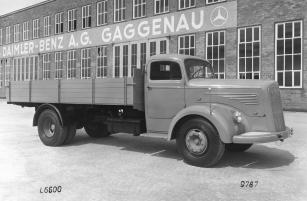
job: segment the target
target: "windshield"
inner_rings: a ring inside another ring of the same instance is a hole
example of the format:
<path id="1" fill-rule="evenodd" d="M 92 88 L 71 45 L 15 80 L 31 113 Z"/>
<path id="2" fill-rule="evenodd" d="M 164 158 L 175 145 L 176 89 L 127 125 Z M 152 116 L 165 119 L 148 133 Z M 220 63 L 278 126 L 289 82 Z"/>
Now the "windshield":
<path id="1" fill-rule="evenodd" d="M 186 59 L 185 62 L 185 67 L 187 75 L 189 80 L 193 79 L 204 78 L 208 79 L 213 78 L 214 78 L 214 75 L 212 67 L 210 64 L 210 63 L 200 60 L 194 59 Z"/>

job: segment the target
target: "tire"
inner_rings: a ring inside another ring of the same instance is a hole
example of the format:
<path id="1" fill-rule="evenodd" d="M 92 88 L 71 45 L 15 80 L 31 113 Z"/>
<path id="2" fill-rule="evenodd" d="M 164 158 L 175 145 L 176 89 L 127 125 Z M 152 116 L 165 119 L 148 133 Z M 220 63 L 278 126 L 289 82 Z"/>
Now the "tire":
<path id="1" fill-rule="evenodd" d="M 87 134 L 91 137 L 96 138 L 100 138 L 110 136 L 111 134 L 107 129 L 107 125 L 105 124 L 93 123 L 89 123 L 85 125 L 84 128 Z"/>
<path id="2" fill-rule="evenodd" d="M 77 123 L 76 125 L 76 129 L 81 129 L 85 126 L 81 123 Z"/>
<path id="3" fill-rule="evenodd" d="M 230 144 L 225 144 L 225 149 L 230 152 L 243 152 L 249 149 L 253 144 L 242 144 L 228 143 Z"/>
<path id="4" fill-rule="evenodd" d="M 179 130 L 176 140 L 177 148 L 178 151 L 186 163 L 196 166 L 203 167 L 209 167 L 215 165 L 221 158 L 224 152 L 224 144 L 221 140 L 218 132 L 212 124 L 202 118 L 193 118 L 184 123 Z"/>
<path id="5" fill-rule="evenodd" d="M 74 124 L 67 126 L 67 135 L 63 143 L 63 145 L 65 145 L 70 144 L 73 140 L 76 134 L 77 127 L 75 122 Z"/>
<path id="6" fill-rule="evenodd" d="M 46 146 L 58 146 L 62 144 L 66 138 L 67 134 L 67 127 L 65 126 L 61 126 L 58 115 L 52 110 L 51 109 L 47 109 L 41 113 L 38 120 L 38 133 L 41 140 Z"/>

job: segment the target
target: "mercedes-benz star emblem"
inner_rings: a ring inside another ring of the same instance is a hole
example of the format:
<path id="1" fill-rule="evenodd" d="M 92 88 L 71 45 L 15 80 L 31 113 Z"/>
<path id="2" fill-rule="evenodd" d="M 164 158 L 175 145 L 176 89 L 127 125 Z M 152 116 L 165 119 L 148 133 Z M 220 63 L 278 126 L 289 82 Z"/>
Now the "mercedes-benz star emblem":
<path id="1" fill-rule="evenodd" d="M 215 26 L 221 26 L 225 24 L 228 18 L 228 12 L 226 8 L 221 6 L 219 6 L 215 8 L 212 12 L 210 17 L 211 23 Z"/>

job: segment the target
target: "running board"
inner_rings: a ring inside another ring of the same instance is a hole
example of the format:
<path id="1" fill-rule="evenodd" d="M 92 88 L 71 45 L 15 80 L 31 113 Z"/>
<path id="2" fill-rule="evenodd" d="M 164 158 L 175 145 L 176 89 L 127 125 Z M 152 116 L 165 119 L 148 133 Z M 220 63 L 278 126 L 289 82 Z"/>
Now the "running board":
<path id="1" fill-rule="evenodd" d="M 147 137 L 155 138 L 166 139 L 167 141 L 167 134 L 163 134 L 153 133 L 142 133 L 144 134 L 140 134 L 140 136 Z"/>

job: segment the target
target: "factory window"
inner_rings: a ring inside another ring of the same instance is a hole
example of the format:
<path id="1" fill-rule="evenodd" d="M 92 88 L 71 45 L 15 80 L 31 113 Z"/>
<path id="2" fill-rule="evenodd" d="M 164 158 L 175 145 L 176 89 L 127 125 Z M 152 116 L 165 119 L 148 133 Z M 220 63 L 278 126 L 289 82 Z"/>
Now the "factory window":
<path id="1" fill-rule="evenodd" d="M 23 41 L 29 40 L 29 20 L 28 22 L 24 22 L 23 25 Z"/>
<path id="2" fill-rule="evenodd" d="M 39 38 L 39 19 L 35 19 L 34 21 L 33 19 L 33 39 L 38 38 Z"/>
<path id="3" fill-rule="evenodd" d="M 3 43 L 3 29 L 0 29 L 0 45 L 4 44 Z"/>
<path id="4" fill-rule="evenodd" d="M 140 17 L 145 17 L 146 15 L 146 0 L 134 0 L 133 3 L 133 19 L 142 18 Z"/>
<path id="5" fill-rule="evenodd" d="M 50 16 L 46 16 L 45 18 L 44 16 L 44 36 L 48 36 L 51 35 L 51 20 Z"/>
<path id="6" fill-rule="evenodd" d="M 82 9 L 82 29 L 90 28 L 91 26 L 91 5 L 86 5 L 88 6 L 83 6 Z"/>
<path id="7" fill-rule="evenodd" d="M 55 34 L 59 34 L 64 32 L 64 28 L 63 17 L 63 13 L 64 12 L 55 14 Z"/>
<path id="8" fill-rule="evenodd" d="M 126 17 L 126 10 L 125 1 L 127 0 L 114 0 L 114 22 L 118 22 L 125 21 Z"/>
<path id="9" fill-rule="evenodd" d="M 50 73 L 50 53 L 46 53 L 48 54 L 43 54 L 43 80 L 47 80 L 51 78 Z"/>
<path id="10" fill-rule="evenodd" d="M 76 11 L 76 9 L 71 9 L 73 10 L 69 10 L 68 13 L 68 32 L 75 31 L 77 27 Z"/>
<path id="11" fill-rule="evenodd" d="M 11 61 L 11 59 L 5 59 L 4 65 L 5 75 L 5 86 L 9 86 L 10 78 Z"/>
<path id="12" fill-rule="evenodd" d="M 11 26 L 7 27 L 6 28 L 6 44 L 10 44 L 11 42 Z"/>
<path id="13" fill-rule="evenodd" d="M 76 50 L 72 50 L 67 52 L 67 79 L 72 79 L 76 78 Z"/>
<path id="14" fill-rule="evenodd" d="M 3 85 L 2 82 L 2 73 L 5 60 L 3 59 L 4 60 L 0 60 L 0 87 L 1 89 Z"/>
<path id="15" fill-rule="evenodd" d="M 81 52 L 81 79 L 87 79 L 91 78 L 91 49 L 89 48 L 85 49 L 82 49 Z"/>
<path id="16" fill-rule="evenodd" d="M 195 56 L 195 35 L 193 34 L 194 35 L 189 35 L 179 36 L 178 39 L 178 53 L 181 54 L 190 55 Z"/>
<path id="17" fill-rule="evenodd" d="M 107 46 L 101 46 L 103 47 L 98 47 L 97 50 L 98 51 L 97 58 L 97 78 L 106 78 L 107 76 Z"/>
<path id="18" fill-rule="evenodd" d="M 206 35 L 206 59 L 212 64 L 216 78 L 221 79 L 225 79 L 225 31 L 216 31 L 214 32 L 208 32 Z"/>
<path id="19" fill-rule="evenodd" d="M 20 27 L 20 26 L 21 25 L 17 24 L 15 25 L 14 26 L 14 42 L 19 42 Z"/>
<path id="20" fill-rule="evenodd" d="M 261 68 L 261 29 L 258 25 L 257 27 L 254 27 L 240 28 L 238 32 L 238 78 L 241 79 L 260 79 L 261 75 L 260 76 Z"/>
<path id="21" fill-rule="evenodd" d="M 155 0 L 155 14 L 160 14 L 169 12 L 169 0 Z"/>
<path id="22" fill-rule="evenodd" d="M 178 0 L 179 2 L 179 10 L 185 9 L 189 8 L 197 6 L 196 5 L 196 0 Z"/>
<path id="23" fill-rule="evenodd" d="M 38 78 L 38 56 L 34 55 L 33 56 L 27 57 L 14 58 L 13 63 L 13 69 L 14 69 L 13 73 L 13 77 L 15 81 L 22 81 L 27 80 L 25 81 L 32 80 L 37 80 Z"/>
<path id="24" fill-rule="evenodd" d="M 206 0 L 206 3 L 209 4 L 217 3 L 227 1 L 225 0 Z"/>
<path id="25" fill-rule="evenodd" d="M 55 55 L 55 79 L 62 79 L 63 77 L 63 56 L 62 52 L 56 52 Z"/>
<path id="26" fill-rule="evenodd" d="M 107 0 L 103 0 L 105 1 L 98 2 L 97 5 L 97 26 L 103 25 L 107 24 Z"/>
<path id="27" fill-rule="evenodd" d="M 115 45 L 114 49 L 114 64 L 115 64 L 113 72 L 113 77 L 121 77 L 126 76 L 130 77 L 133 76 L 133 69 L 136 68 L 140 69 L 144 67 L 146 63 L 146 59 L 153 55 L 160 54 L 165 54 L 169 52 L 169 42 L 167 38 L 160 38 L 144 41 L 133 42 Z"/>
<path id="28" fill-rule="evenodd" d="M 302 50 L 303 46 L 302 21 L 296 21 L 292 22 L 278 23 L 275 26 L 275 71 L 276 69 L 275 79 L 279 84 L 280 87 L 285 88 L 295 88 L 302 87 Z"/>

